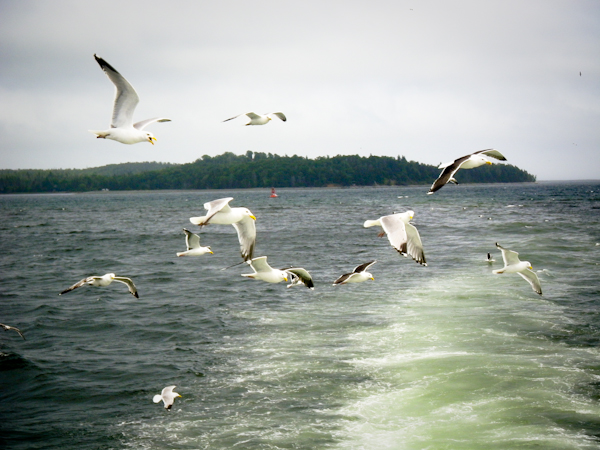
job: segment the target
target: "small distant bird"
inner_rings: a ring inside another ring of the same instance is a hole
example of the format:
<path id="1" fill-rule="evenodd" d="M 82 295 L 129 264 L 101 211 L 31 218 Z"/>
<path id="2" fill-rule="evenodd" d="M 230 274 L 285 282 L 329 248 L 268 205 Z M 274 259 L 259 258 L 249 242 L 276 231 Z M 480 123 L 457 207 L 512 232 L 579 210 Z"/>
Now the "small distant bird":
<path id="1" fill-rule="evenodd" d="M 263 125 L 268 123 L 273 118 L 270 116 L 276 116 L 281 120 L 285 122 L 287 119 L 285 115 L 281 112 L 276 112 L 263 114 L 259 114 L 252 112 L 247 113 L 239 114 L 223 121 L 224 122 L 235 119 L 240 116 L 245 115 L 250 118 L 250 122 L 249 122 L 244 125 Z"/>
<path id="2" fill-rule="evenodd" d="M 441 164 L 438 168 L 443 169 L 439 177 L 435 180 L 430 189 L 428 195 L 432 194 L 449 182 L 458 184 L 454 176 L 459 169 L 470 169 L 478 167 L 484 164 L 492 165 L 492 162 L 483 155 L 489 156 L 499 160 L 506 161 L 506 158 L 498 151 L 494 149 L 489 149 L 485 150 L 481 150 L 457 159 L 451 163 Z"/>
<path id="3" fill-rule="evenodd" d="M 129 291 L 134 297 L 139 298 L 138 292 L 136 287 L 133 282 L 130 278 L 122 277 L 118 277 L 113 273 L 108 273 L 102 276 L 92 276 L 85 278 L 66 289 L 58 295 L 62 295 L 75 289 L 85 285 L 94 286 L 102 286 L 102 287 L 110 285 L 113 281 L 117 281 L 126 284 L 128 287 Z"/>
<path id="4" fill-rule="evenodd" d="M 414 215 L 414 211 L 410 210 L 403 213 L 398 213 L 391 215 L 383 216 L 376 220 L 368 220 L 364 222 L 364 227 L 381 226 L 384 232 L 379 233 L 379 237 L 387 236 L 391 246 L 404 256 L 410 255 L 417 263 L 427 266 L 422 243 L 417 229 L 409 221 L 413 219 Z"/>
<path id="5" fill-rule="evenodd" d="M 540 295 L 542 295 L 541 285 L 539 279 L 532 269 L 532 266 L 529 261 L 521 261 L 518 257 L 518 253 L 504 248 L 497 243 L 496 242 L 496 247 L 501 250 L 504 263 L 504 268 L 492 271 L 494 274 L 513 273 L 517 273 L 529 283 L 534 291 Z"/>
<path id="6" fill-rule="evenodd" d="M 495 262 L 495 259 L 493 259 L 490 253 L 487 253 L 487 256 L 486 261 L 490 263 L 493 262 Z"/>
<path id="7" fill-rule="evenodd" d="M 365 281 L 369 279 L 374 280 L 373 275 L 366 270 L 378 261 L 373 260 L 355 267 L 352 273 L 348 273 L 341 276 L 333 282 L 333 286 L 338 285 L 350 283 L 356 283 Z"/>
<path id="8" fill-rule="evenodd" d="M 25 338 L 21 331 L 18 328 L 7 325 L 0 323 L 0 327 L 1 327 L 6 331 L 12 330 L 16 332 L 25 340 Z"/>
<path id="9" fill-rule="evenodd" d="M 153 397 L 153 402 L 158 403 L 162 400 L 164 404 L 165 409 L 170 410 L 174 403 L 176 397 L 183 397 L 179 393 L 172 391 L 177 386 L 173 385 L 174 386 L 168 386 L 162 389 L 161 394 L 158 394 Z"/>
<path id="10" fill-rule="evenodd" d="M 234 198 L 228 197 L 205 203 L 204 208 L 208 211 L 206 216 L 194 217 L 189 219 L 191 223 L 200 226 L 204 226 L 210 224 L 228 224 L 233 225 L 237 232 L 241 251 L 242 258 L 247 261 L 252 259 L 255 244 L 256 234 L 255 222 L 256 218 L 248 208 L 238 207 L 231 208 L 228 203 Z"/>
<path id="11" fill-rule="evenodd" d="M 314 285 L 311 274 L 304 268 L 299 268 L 291 267 L 293 268 L 280 269 L 286 271 L 289 276 L 291 283 L 287 287 L 289 288 L 294 286 L 304 284 L 308 289 L 314 290 Z"/>
<path id="12" fill-rule="evenodd" d="M 186 236 L 186 241 L 187 251 L 183 252 L 178 252 L 175 254 L 179 257 L 186 256 L 198 256 L 203 255 L 207 253 L 214 254 L 209 246 L 204 247 L 200 246 L 200 237 L 196 234 L 195 234 L 184 228 L 183 230 Z"/>
<path id="13" fill-rule="evenodd" d="M 90 130 L 90 132 L 97 135 L 97 138 L 110 139 L 126 144 L 133 144 L 147 141 L 154 145 L 156 139 L 152 133 L 143 131 L 146 126 L 155 122 L 167 122 L 171 120 L 167 118 L 154 118 L 135 123 L 133 123 L 133 113 L 139 101 L 138 95 L 129 82 L 115 69 L 103 59 L 94 54 L 95 59 L 113 84 L 115 85 L 116 91 L 110 128 L 107 130 Z"/>
<path id="14" fill-rule="evenodd" d="M 251 274 L 242 274 L 242 276 L 271 283 L 278 283 L 284 281 L 288 282 L 286 270 L 274 269 L 267 263 L 267 256 L 261 256 L 248 261 L 246 261 L 255 272 Z"/>

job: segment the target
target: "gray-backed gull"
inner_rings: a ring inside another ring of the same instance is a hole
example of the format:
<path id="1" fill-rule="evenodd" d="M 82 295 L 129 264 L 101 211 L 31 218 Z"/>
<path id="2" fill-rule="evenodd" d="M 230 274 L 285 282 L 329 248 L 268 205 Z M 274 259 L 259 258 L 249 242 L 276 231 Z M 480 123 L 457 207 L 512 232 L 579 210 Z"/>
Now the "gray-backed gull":
<path id="1" fill-rule="evenodd" d="M 82 286 L 86 285 L 93 286 L 102 286 L 102 287 L 110 285 L 113 281 L 117 281 L 123 283 L 127 285 L 130 293 L 137 298 L 139 298 L 136 286 L 130 278 L 122 277 L 118 277 L 113 273 L 108 273 L 102 276 L 90 276 L 81 280 L 63 291 L 59 295 L 64 294 Z"/>
<path id="2" fill-rule="evenodd" d="M 196 234 L 184 228 L 183 230 L 186 236 L 186 242 L 187 250 L 183 252 L 178 252 L 175 254 L 179 257 L 186 256 L 199 256 L 203 255 L 207 253 L 213 254 L 210 246 L 202 247 L 200 244 L 200 237 Z"/>
<path id="3" fill-rule="evenodd" d="M 534 291 L 540 295 L 542 295 L 541 285 L 539 279 L 532 269 L 532 266 L 529 261 L 521 261 L 518 257 L 518 253 L 504 248 L 497 243 L 496 242 L 496 247 L 501 250 L 504 263 L 504 267 L 493 271 L 494 274 L 513 273 L 517 273 L 529 283 Z"/>
<path id="4" fill-rule="evenodd" d="M 373 260 L 355 267 L 352 273 L 348 273 L 341 276 L 333 282 L 333 286 L 338 285 L 350 283 L 356 283 L 365 281 L 369 279 L 374 280 L 373 275 L 367 271 L 377 260 Z"/>
<path id="5" fill-rule="evenodd" d="M 273 118 L 270 116 L 276 116 L 281 120 L 285 122 L 287 119 L 285 115 L 281 112 L 276 112 L 263 114 L 259 114 L 252 112 L 247 113 L 239 114 L 223 121 L 224 122 L 235 119 L 240 116 L 245 115 L 250 118 L 250 122 L 249 122 L 244 125 L 263 125 L 268 123 Z"/>

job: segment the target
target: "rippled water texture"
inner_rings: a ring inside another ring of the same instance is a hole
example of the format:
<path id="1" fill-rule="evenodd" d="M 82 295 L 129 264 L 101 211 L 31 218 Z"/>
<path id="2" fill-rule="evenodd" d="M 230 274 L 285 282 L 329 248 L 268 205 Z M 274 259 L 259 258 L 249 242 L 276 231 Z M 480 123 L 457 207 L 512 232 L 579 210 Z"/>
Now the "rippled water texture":
<path id="1" fill-rule="evenodd" d="M 600 447 L 600 283 L 600 183 L 449 186 L 429 197 L 426 188 L 288 189 L 272 200 L 269 190 L 103 193 L 72 195 L 0 196 L 1 255 L 0 322 L 19 327 L 27 339 L 0 330 L 0 447 L 10 449 L 72 448 L 165 449 L 595 449 Z M 267 255 L 273 267 L 292 265 L 308 268 L 315 280 L 316 290 L 255 281 L 239 276 L 251 271 L 246 265 L 220 270 L 241 260 L 236 235 L 232 226 L 211 225 L 199 231 L 187 218 L 203 214 L 203 202 L 232 195 L 232 206 L 247 206 L 258 218 L 256 256 Z M 425 268 L 396 253 L 374 228 L 363 229 L 364 220 L 412 208 L 429 265 Z M 492 270 L 503 266 L 495 241 L 533 263 L 545 293 L 541 298 L 517 274 L 493 275 Z M 58 293 L 86 276 L 109 272 L 131 277 L 139 287 L 139 301 L 117 282 L 106 288 L 84 287 L 58 297 Z M 333 287 L 334 278 L 373 258 L 378 261 L 371 269 L 376 281 Z M 210 245 L 216 254 L 193 258 L 177 258 L 174 253 L 185 250 L 183 226 L 200 233 L 202 245 Z M 181 395 L 170 412 L 151 401 L 153 396 L 172 383 Z M 497 259 L 491 266 L 483 260 L 488 251 Z"/>

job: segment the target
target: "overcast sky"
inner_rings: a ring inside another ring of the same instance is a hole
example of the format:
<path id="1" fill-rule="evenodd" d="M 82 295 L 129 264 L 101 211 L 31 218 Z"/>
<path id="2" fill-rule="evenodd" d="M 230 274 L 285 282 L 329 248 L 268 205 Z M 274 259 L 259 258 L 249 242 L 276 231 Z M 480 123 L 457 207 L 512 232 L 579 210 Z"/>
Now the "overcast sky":
<path id="1" fill-rule="evenodd" d="M 203 156 L 251 151 L 312 157 L 356 154 L 399 156 L 429 164 L 440 164 L 480 149 L 497 148 L 509 162 L 537 176 L 539 180 L 570 179 L 600 179 L 600 0 L 489 0 L 288 1 L 284 0 L 180 1 L 58 1 L 0 0 L 0 168 L 81 168 L 136 161 L 191 162 Z M 133 120 L 162 116 L 173 120 L 148 126 L 158 140 L 156 144 L 142 143 L 131 145 L 96 138 L 87 130 L 108 128 L 115 89 L 92 56 L 96 52 L 127 78 L 141 97 Z M 264 112 L 283 111 L 289 119 L 285 123 L 276 119 L 263 126 L 244 127 L 245 117 L 223 123 L 224 118 L 251 111 Z"/>

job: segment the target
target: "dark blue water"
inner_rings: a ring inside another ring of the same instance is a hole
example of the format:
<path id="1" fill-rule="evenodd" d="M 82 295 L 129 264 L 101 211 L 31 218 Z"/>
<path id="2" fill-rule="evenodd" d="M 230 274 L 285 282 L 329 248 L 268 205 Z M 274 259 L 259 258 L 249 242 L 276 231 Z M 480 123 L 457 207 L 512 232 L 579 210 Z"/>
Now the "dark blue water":
<path id="1" fill-rule="evenodd" d="M 600 183 L 540 183 L 511 185 L 449 186 L 429 197 L 423 187 L 278 190 L 279 197 L 271 200 L 269 190 L 101 193 L 74 195 L 0 196 L 0 322 L 21 328 L 27 341 L 12 332 L 0 332 L 0 447 L 10 449 L 72 448 L 199 449 L 441 449 L 591 449 L 600 448 L 600 270 Z M 193 258 L 176 258 L 175 253 L 186 249 L 182 227 L 194 229 L 187 218 L 203 214 L 203 202 L 232 195 L 232 206 L 247 206 L 257 217 L 257 256 L 267 255 L 274 268 L 291 264 L 309 269 L 315 280 L 315 290 L 249 280 L 239 275 L 250 271 L 245 265 L 220 270 L 240 260 L 236 234 L 232 226 L 211 225 L 201 230 L 202 245 L 210 245 L 216 254 Z M 429 265 L 425 268 L 397 254 L 374 230 L 361 227 L 365 220 L 408 209 L 413 209 Z M 492 275 L 502 262 L 495 241 L 533 263 L 545 293 L 541 298 L 518 275 Z M 139 301 L 117 282 L 106 288 L 81 288 L 59 297 L 57 293 L 86 276 L 109 273 L 133 278 L 140 292 Z M 371 269 L 376 281 L 333 287 L 332 280 L 371 258 L 378 261 Z M 172 383 L 181 395 L 170 412 L 152 402 L 153 396 Z M 492 266 L 483 261 L 488 251 L 498 260 Z"/>

